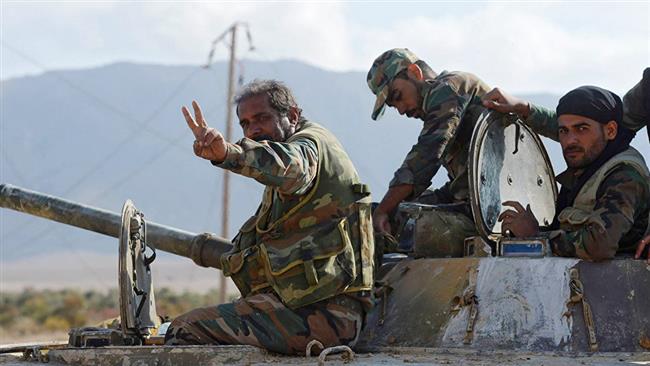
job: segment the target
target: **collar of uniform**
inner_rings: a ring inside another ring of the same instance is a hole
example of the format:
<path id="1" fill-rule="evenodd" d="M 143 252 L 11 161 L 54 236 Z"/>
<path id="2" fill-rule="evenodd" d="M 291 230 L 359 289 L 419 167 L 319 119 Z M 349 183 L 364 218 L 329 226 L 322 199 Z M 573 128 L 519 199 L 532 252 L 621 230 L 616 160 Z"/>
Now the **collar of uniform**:
<path id="1" fill-rule="evenodd" d="M 581 169 L 575 169 L 569 168 L 557 176 L 556 177 L 556 181 L 562 185 L 562 187 L 566 187 L 568 189 L 572 189 L 575 184 L 580 176 L 584 171 Z"/>
<path id="2" fill-rule="evenodd" d="M 420 91 L 420 95 L 422 96 L 422 103 L 421 107 L 423 111 L 425 116 L 427 115 L 428 111 L 427 112 L 428 99 L 432 91 L 438 84 L 442 82 L 442 77 L 446 75 L 448 71 L 444 70 L 433 79 L 428 79 L 424 80 L 425 84 Z"/>

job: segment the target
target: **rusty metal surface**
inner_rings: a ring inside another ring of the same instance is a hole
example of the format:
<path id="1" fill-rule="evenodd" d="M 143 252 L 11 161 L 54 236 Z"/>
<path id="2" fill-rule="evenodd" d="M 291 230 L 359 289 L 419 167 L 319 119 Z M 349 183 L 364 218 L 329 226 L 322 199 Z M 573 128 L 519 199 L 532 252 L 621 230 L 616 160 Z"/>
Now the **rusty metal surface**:
<path id="1" fill-rule="evenodd" d="M 53 350 L 49 352 L 50 363 L 69 365 L 89 366 L 116 365 L 128 366 L 143 365 L 208 365 L 231 364 L 247 364 L 264 362 L 268 353 L 262 349 L 246 346 L 209 346 L 155 347 L 140 346 L 136 347 L 110 347 L 91 349 L 71 349 Z"/>
<path id="2" fill-rule="evenodd" d="M 584 293 L 592 311 L 599 351 L 612 352 L 635 351 L 649 351 L 642 347 L 645 338 L 650 337 L 650 266 L 639 260 L 623 259 L 596 263 L 581 261 L 576 267 L 584 287 Z M 586 329 L 581 306 L 573 306 L 571 312 L 573 319 L 573 340 L 571 345 L 573 350 L 587 351 Z"/>
<path id="3" fill-rule="evenodd" d="M 6 208 L 85 229 L 117 238 L 119 234 L 121 219 L 119 214 L 98 208 L 77 203 L 53 196 L 7 184 L 0 184 L 0 207 Z"/>
<path id="4" fill-rule="evenodd" d="M 385 300 L 380 297 L 379 302 L 368 316 L 357 347 L 361 349 L 383 346 L 433 346 L 437 344 L 450 317 L 453 298 L 462 294 L 468 283 L 468 269 L 476 267 L 478 263 L 477 258 L 452 258 L 448 259 L 425 259 L 409 260 L 398 263 L 381 281 L 392 288 L 387 295 L 385 307 L 381 302 Z M 383 325 L 378 325 L 383 316 Z"/>
<path id="5" fill-rule="evenodd" d="M 117 238 L 120 232 L 121 218 L 119 214 L 105 210 L 18 187 L 8 184 L 0 184 L 0 207 L 10 209 L 92 231 Z M 191 257 L 191 242 L 198 234 L 147 221 L 147 236 L 149 244 L 163 251 L 186 257 Z M 211 235 L 209 244 L 221 254 L 231 249 L 231 244 L 229 240 Z M 214 261 L 206 260 L 209 264 Z"/>
<path id="6" fill-rule="evenodd" d="M 513 258 L 452 258 L 448 259 L 415 259 L 396 264 L 380 281 L 391 287 L 387 297 L 379 295 L 376 306 L 368 316 L 357 349 L 367 350 L 382 346 L 411 347 L 453 347 L 471 349 L 538 351 L 589 352 L 581 308 L 574 305 L 566 307 L 570 296 L 569 273 L 572 268 L 578 268 L 593 315 L 601 351 L 613 352 L 632 351 L 645 351 L 650 333 L 650 271 L 644 262 L 627 259 L 595 264 L 567 258 L 543 258 L 535 259 Z M 475 291 L 478 301 L 478 313 L 473 325 L 471 342 L 465 342 L 471 312 L 469 306 L 461 307 L 457 313 L 450 311 L 456 297 L 461 295 L 468 285 L 468 268 L 478 269 L 478 278 Z M 564 316 L 568 309 L 573 315 L 570 319 Z"/>
<path id="7" fill-rule="evenodd" d="M 473 339 L 470 345 L 463 343 L 467 325 L 468 309 L 464 307 L 458 315 L 451 318 L 444 334 L 442 346 L 453 347 L 530 351 L 561 351 L 568 350 L 566 344 L 571 336 L 570 325 L 563 316 L 566 310 L 566 301 L 570 293 L 569 286 L 566 280 L 567 272 L 579 261 L 575 259 L 557 258 L 486 258 L 479 261 L 476 291 L 478 302 L 478 316 L 475 322 Z"/>
<path id="8" fill-rule="evenodd" d="M 66 341 L 47 341 L 43 342 L 34 342 L 24 343 L 10 344 L 0 345 L 0 354 L 7 353 L 11 353 L 22 352 L 25 350 L 37 347 L 45 349 L 62 348 L 66 347 L 69 343 Z"/>

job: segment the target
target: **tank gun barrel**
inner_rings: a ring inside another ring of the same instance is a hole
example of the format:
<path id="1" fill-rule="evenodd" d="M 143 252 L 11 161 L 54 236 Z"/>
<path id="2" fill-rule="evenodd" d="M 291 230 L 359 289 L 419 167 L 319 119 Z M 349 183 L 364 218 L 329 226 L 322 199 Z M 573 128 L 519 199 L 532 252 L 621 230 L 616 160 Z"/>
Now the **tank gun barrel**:
<path id="1" fill-rule="evenodd" d="M 0 207 L 6 208 L 81 228 L 117 238 L 120 234 L 121 224 L 121 216 L 113 212 L 67 200 L 57 197 L 29 190 L 8 184 L 0 184 Z M 159 250 L 190 258 L 200 265 L 207 267 L 221 268 L 219 258 L 221 254 L 229 251 L 232 247 L 229 241 L 211 234 L 198 234 L 148 221 L 146 221 L 147 243 Z"/>

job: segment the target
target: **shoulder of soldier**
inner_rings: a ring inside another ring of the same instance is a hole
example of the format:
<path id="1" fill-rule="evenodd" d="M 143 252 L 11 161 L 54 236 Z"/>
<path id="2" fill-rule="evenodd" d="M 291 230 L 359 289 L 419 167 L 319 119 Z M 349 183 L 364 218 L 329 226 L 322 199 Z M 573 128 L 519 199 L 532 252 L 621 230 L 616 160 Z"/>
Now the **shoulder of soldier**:
<path id="1" fill-rule="evenodd" d="M 616 167 L 608 174 L 600 185 L 598 190 L 600 194 L 610 190 L 623 191 L 638 196 L 639 200 L 646 203 L 650 200 L 650 188 L 646 177 L 636 169 L 630 165 L 626 164 L 621 164 Z"/>
<path id="2" fill-rule="evenodd" d="M 298 132 L 305 131 L 309 133 L 311 132 L 322 135 L 327 138 L 336 138 L 335 134 L 327 128 L 321 124 L 314 122 L 315 121 L 306 120 L 301 128 Z"/>
<path id="3" fill-rule="evenodd" d="M 447 102 L 450 98 L 467 99 L 473 98 L 479 101 L 477 97 L 489 92 L 489 87 L 475 75 L 467 72 L 457 71 L 444 71 L 433 79 L 427 80 L 428 89 L 425 94 L 424 105 L 426 110 L 436 110 L 440 104 Z"/>
<path id="4" fill-rule="evenodd" d="M 317 144 L 324 140 L 335 141 L 338 143 L 338 140 L 334 134 L 326 128 L 320 124 L 309 120 L 305 120 L 301 125 L 299 130 L 294 133 L 286 142 L 294 142 L 303 141 L 307 140 Z"/>
<path id="5" fill-rule="evenodd" d="M 460 93 L 469 92 L 467 91 L 472 90 L 478 87 L 482 89 L 489 89 L 489 87 L 477 76 L 471 73 L 462 71 L 444 71 L 434 79 L 431 80 L 434 82 L 443 83 L 449 85 L 456 91 Z"/>

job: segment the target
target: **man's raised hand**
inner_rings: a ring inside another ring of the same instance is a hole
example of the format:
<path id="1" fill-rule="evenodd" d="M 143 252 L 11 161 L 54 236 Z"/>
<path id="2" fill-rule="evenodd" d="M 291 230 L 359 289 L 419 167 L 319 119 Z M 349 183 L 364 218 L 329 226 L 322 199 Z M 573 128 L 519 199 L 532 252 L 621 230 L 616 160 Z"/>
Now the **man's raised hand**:
<path id="1" fill-rule="evenodd" d="M 226 142 L 220 132 L 213 128 L 208 127 L 203 115 L 200 107 L 196 101 L 192 101 L 195 117 L 194 119 L 187 107 L 183 106 L 181 110 L 188 125 L 195 137 L 193 148 L 195 154 L 200 157 L 208 160 L 220 162 L 224 161 L 226 156 Z"/>
<path id="2" fill-rule="evenodd" d="M 494 88 L 482 97 L 482 103 L 484 107 L 495 110 L 502 113 L 514 113 L 522 118 L 526 118 L 530 113 L 530 106 L 528 102 L 522 99 L 517 98 L 508 94 L 504 91 L 498 88 Z"/>

